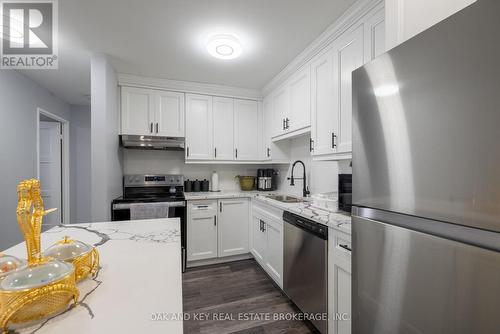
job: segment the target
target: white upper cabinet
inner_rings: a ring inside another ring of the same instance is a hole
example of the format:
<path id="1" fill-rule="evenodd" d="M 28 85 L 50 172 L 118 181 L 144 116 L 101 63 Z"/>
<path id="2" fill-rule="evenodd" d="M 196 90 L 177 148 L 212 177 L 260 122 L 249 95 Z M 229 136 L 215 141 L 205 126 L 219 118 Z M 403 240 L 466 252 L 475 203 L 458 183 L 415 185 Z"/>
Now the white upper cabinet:
<path id="1" fill-rule="evenodd" d="M 235 151 L 234 150 L 234 99 L 230 98 L 213 97 L 213 125 L 214 147 L 214 158 L 217 160 L 233 160 Z"/>
<path id="2" fill-rule="evenodd" d="M 160 136 L 175 137 L 185 137 L 185 132 L 184 126 L 185 124 L 185 108 L 184 93 L 164 91 L 155 91 L 155 133 Z"/>
<path id="3" fill-rule="evenodd" d="M 273 136 L 273 109 L 272 100 L 270 97 L 266 97 L 263 101 L 263 139 L 262 156 L 262 160 L 272 160 L 272 153 L 271 149 L 272 143 L 271 137 Z"/>
<path id="4" fill-rule="evenodd" d="M 257 101 L 234 99 L 234 130 L 235 160 L 259 160 L 259 148 L 262 142 L 260 136 L 262 135 L 261 128 L 259 125 L 259 110 Z"/>
<path id="5" fill-rule="evenodd" d="M 153 135 L 155 121 L 154 94 L 152 90 L 132 87 L 121 87 L 121 134 L 134 135 Z"/>
<path id="6" fill-rule="evenodd" d="M 388 49 L 392 48 L 443 20 L 477 1 L 478 0 L 385 0 L 385 15 L 387 19 L 386 31 L 387 45 Z"/>
<path id="7" fill-rule="evenodd" d="M 368 18 L 364 25 L 364 64 L 372 60 L 386 51 L 386 45 L 385 40 L 386 36 L 385 31 L 385 20 L 384 9 L 378 9 L 372 16 Z"/>
<path id="8" fill-rule="evenodd" d="M 273 135 L 274 137 L 282 135 L 286 132 L 286 119 L 288 114 L 289 104 L 289 90 L 287 84 L 280 86 L 272 95 L 273 115 L 273 129 L 274 127 Z"/>
<path id="9" fill-rule="evenodd" d="M 311 128 L 312 150 L 312 155 L 322 155 L 335 153 L 336 151 L 333 145 L 333 134 L 338 128 L 338 112 L 334 107 L 334 98 L 333 94 L 334 90 L 334 73 L 333 48 L 330 47 L 313 59 L 311 64 L 312 98 Z"/>
<path id="10" fill-rule="evenodd" d="M 310 126 L 311 122 L 310 116 L 311 112 L 311 83 L 310 68 L 309 64 L 305 66 L 291 77 L 288 84 L 289 88 L 290 101 L 289 106 L 289 115 L 287 124 L 287 131 L 291 132 L 305 128 Z"/>
<path id="11" fill-rule="evenodd" d="M 212 97 L 204 95 L 186 94 L 186 159 L 203 160 L 209 160 L 213 158 L 213 120 Z"/>
<path id="12" fill-rule="evenodd" d="M 343 35 L 334 42 L 334 82 L 334 110 L 338 111 L 337 127 L 333 131 L 332 138 L 334 150 L 338 153 L 350 153 L 352 150 L 352 72 L 364 64 L 363 35 L 363 25 L 361 25 L 351 32 Z"/>
<path id="13" fill-rule="evenodd" d="M 124 86 L 121 90 L 121 133 L 131 135 L 146 135 L 176 137 L 184 137 L 184 117 L 185 113 L 184 102 L 184 93 L 129 87 Z"/>

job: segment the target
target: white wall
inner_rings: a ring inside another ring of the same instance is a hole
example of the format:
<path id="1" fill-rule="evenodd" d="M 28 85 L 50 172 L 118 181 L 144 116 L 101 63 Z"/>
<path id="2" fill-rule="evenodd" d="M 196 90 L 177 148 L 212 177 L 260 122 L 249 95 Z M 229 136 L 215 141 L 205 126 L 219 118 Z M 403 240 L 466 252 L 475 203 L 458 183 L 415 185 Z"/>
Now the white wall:
<path id="1" fill-rule="evenodd" d="M 185 164 L 184 156 L 184 152 L 176 151 L 162 151 L 142 150 L 128 149 L 124 151 L 124 174 L 145 174 L 149 173 L 170 174 L 181 174 L 191 180 L 199 179 L 200 180 L 206 179 L 211 181 L 211 175 L 213 170 L 217 171 L 219 178 L 219 187 L 224 190 L 239 190 L 239 185 L 238 180 L 234 178 L 237 175 L 246 175 L 257 176 L 257 168 L 274 168 L 271 166 L 245 165 L 223 165 L 205 164 L 201 165 L 195 164 Z"/>
<path id="2" fill-rule="evenodd" d="M 306 171 L 307 183 L 312 194 L 337 191 L 338 187 L 338 173 L 352 173 L 352 169 L 349 166 L 350 160 L 338 162 L 334 161 L 313 161 L 309 151 L 309 136 L 307 135 L 292 139 L 291 146 L 291 153 L 290 158 L 292 163 L 298 160 L 303 161 L 306 166 Z M 303 180 L 295 180 L 295 186 L 290 186 L 290 181 L 286 178 L 291 176 L 292 164 L 281 169 L 282 178 L 280 189 L 284 192 L 297 195 L 302 197 Z M 302 178 L 303 172 L 302 165 L 297 164 L 294 171 L 294 177 Z"/>
<path id="3" fill-rule="evenodd" d="M 19 181 L 30 178 L 37 177 L 37 140 L 36 136 L 37 122 L 37 111 L 38 107 L 57 115 L 66 120 L 70 120 L 70 106 L 34 82 L 18 72 L 11 70 L 0 70 L 0 175 L 3 175 L 0 179 L 0 250 L 7 248 L 22 241 L 22 236 L 17 225 L 16 216 L 17 197 L 16 188 Z"/>
<path id="4" fill-rule="evenodd" d="M 475 0 L 385 0 L 386 22 L 386 45 L 388 50 L 400 44 L 410 38 L 427 29 L 455 13 L 477 1 Z"/>
<path id="5" fill-rule="evenodd" d="M 119 129 L 118 84 L 116 74 L 106 55 L 102 54 L 94 54 L 91 58 L 91 172 L 91 190 L 92 196 L 91 201 L 92 221 L 101 221 L 110 220 L 111 201 L 122 193 L 122 154 L 119 145 Z"/>
<path id="6" fill-rule="evenodd" d="M 90 106 L 71 106 L 70 137 L 70 183 L 71 193 L 70 197 L 71 207 L 71 223 L 83 223 L 92 221 L 91 210 L 91 195 L 90 191 L 91 185 L 91 113 Z"/>

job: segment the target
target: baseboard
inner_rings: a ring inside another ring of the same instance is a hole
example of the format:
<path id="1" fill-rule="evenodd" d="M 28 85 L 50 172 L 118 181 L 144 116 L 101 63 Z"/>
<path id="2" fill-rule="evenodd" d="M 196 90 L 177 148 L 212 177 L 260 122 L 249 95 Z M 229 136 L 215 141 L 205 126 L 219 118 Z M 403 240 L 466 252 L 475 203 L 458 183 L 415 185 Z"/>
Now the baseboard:
<path id="1" fill-rule="evenodd" d="M 246 253 L 246 254 L 231 256 L 220 258 L 215 258 L 202 260 L 192 261 L 188 261 L 186 265 L 187 268 L 192 268 L 196 267 L 223 263 L 237 261 L 241 260 L 252 259 L 253 257 L 250 253 Z"/>

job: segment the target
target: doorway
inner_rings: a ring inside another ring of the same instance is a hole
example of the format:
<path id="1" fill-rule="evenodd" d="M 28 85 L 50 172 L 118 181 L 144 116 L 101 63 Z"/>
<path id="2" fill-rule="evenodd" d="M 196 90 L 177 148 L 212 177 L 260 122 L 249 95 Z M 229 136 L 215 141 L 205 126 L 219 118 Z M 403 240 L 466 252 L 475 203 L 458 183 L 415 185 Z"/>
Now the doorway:
<path id="1" fill-rule="evenodd" d="M 45 208 L 57 208 L 58 210 L 44 217 L 44 224 L 47 228 L 51 225 L 67 224 L 69 221 L 69 122 L 66 120 L 42 109 L 38 108 L 37 134 L 37 174 L 41 184 L 41 193 Z"/>

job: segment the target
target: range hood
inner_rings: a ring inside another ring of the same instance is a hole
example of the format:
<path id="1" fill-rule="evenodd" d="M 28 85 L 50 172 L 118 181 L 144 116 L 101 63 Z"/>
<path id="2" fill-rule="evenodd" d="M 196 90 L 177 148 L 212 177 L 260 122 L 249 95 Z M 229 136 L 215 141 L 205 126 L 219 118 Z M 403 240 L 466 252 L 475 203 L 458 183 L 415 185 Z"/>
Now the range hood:
<path id="1" fill-rule="evenodd" d="M 170 137 L 154 136 L 132 135 L 121 135 L 120 137 L 122 146 L 125 148 L 136 149 L 168 150 L 184 150 L 185 145 L 185 141 L 183 137 Z"/>

